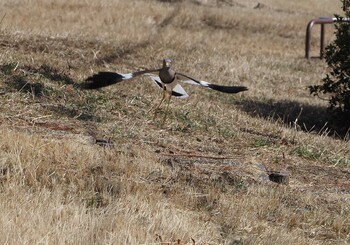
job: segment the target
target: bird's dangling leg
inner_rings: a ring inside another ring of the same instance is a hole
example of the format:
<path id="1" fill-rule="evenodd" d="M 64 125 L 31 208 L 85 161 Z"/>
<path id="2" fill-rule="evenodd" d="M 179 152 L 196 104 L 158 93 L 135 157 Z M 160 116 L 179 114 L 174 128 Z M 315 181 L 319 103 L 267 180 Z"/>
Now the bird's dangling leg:
<path id="1" fill-rule="evenodd" d="M 168 98 L 167 99 L 166 108 L 164 114 L 163 120 L 162 123 L 162 127 L 163 127 L 166 120 L 167 115 L 170 102 L 172 95 L 167 93 L 168 94 L 166 94 Z"/>
<path id="2" fill-rule="evenodd" d="M 164 100 L 166 96 L 166 89 L 164 85 L 162 92 L 162 98 L 159 103 L 155 108 L 154 106 L 154 113 L 153 120 L 155 120 L 157 113 L 157 112 Z"/>

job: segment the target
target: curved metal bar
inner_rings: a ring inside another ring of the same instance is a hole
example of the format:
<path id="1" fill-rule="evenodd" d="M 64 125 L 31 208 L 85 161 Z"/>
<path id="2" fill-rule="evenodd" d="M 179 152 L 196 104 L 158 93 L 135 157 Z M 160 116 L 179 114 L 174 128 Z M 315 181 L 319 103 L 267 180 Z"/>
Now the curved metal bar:
<path id="1" fill-rule="evenodd" d="M 310 59 L 311 57 L 310 53 L 311 43 L 311 33 L 312 29 L 315 24 L 319 24 L 321 25 L 320 42 L 320 58 L 322 58 L 325 47 L 325 24 L 331 24 L 336 21 L 337 21 L 337 18 L 321 17 L 323 18 L 316 19 L 312 19 L 308 24 L 306 30 L 305 52 L 305 58 Z M 350 22 L 350 18 L 342 18 L 341 22 Z"/>

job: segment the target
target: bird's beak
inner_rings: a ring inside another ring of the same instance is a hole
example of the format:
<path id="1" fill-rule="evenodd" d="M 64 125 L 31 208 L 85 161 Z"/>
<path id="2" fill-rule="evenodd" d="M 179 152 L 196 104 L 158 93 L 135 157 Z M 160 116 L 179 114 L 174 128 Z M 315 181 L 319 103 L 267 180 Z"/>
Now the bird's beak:
<path id="1" fill-rule="evenodd" d="M 171 60 L 169 59 L 164 59 L 163 62 L 163 66 L 166 67 L 170 67 L 171 65 Z"/>

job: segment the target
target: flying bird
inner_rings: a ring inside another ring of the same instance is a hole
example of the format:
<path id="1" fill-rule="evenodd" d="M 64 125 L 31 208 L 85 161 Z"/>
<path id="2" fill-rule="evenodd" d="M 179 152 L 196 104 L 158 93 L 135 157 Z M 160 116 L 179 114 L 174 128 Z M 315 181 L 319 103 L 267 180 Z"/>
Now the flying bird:
<path id="1" fill-rule="evenodd" d="M 248 90 L 248 88 L 244 86 L 226 86 L 214 84 L 204 81 L 198 80 L 187 75 L 180 73 L 174 71 L 171 67 L 171 59 L 164 59 L 162 68 L 156 69 L 149 69 L 138 71 L 131 73 L 102 72 L 93 75 L 87 78 L 85 83 L 81 84 L 81 89 L 97 89 L 115 84 L 125 80 L 129 80 L 142 75 L 148 75 L 163 91 L 163 95 L 160 103 L 156 106 L 155 113 L 167 97 L 167 104 L 163 122 L 164 123 L 168 109 L 169 102 L 172 96 L 180 98 L 185 98 L 189 96 L 179 83 L 180 80 L 185 83 L 197 85 L 205 87 L 214 90 L 225 93 L 237 93 Z"/>

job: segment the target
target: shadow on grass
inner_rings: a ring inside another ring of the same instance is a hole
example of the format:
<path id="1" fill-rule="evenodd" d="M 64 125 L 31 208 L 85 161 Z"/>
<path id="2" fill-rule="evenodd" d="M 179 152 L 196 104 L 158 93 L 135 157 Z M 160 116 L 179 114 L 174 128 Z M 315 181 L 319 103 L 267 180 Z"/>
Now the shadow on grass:
<path id="1" fill-rule="evenodd" d="M 8 87 L 16 91 L 19 91 L 25 93 L 30 93 L 35 97 L 41 97 L 44 93 L 45 91 L 45 87 L 42 83 L 38 82 L 31 82 L 27 81 L 24 77 L 15 75 L 17 76 L 12 76 L 11 79 L 7 80 L 6 83 Z"/>
<path id="2" fill-rule="evenodd" d="M 349 139 L 349 133 L 350 121 L 340 117 L 335 113 L 325 107 L 309 105 L 306 105 L 298 102 L 285 100 L 286 101 L 279 101 L 269 100 L 265 101 L 247 100 L 242 100 L 235 103 L 244 111 L 250 115 L 256 117 L 278 121 L 279 121 L 291 127 L 296 127 L 299 129 L 310 133 L 325 134 L 332 137 L 347 140 Z"/>
<path id="3" fill-rule="evenodd" d="M 0 74 L 7 76 L 25 77 L 31 75 L 35 74 L 39 75 L 52 81 L 60 81 L 64 83 L 65 84 L 74 84 L 73 79 L 57 68 L 50 66 L 46 64 L 41 65 L 38 67 L 34 67 L 30 65 L 26 65 L 18 66 L 18 64 L 14 63 L 8 63 L 0 65 Z M 22 72 L 17 72 L 19 70 Z"/>
<path id="4" fill-rule="evenodd" d="M 45 64 L 43 64 L 38 68 L 34 68 L 29 66 L 25 66 L 23 69 L 33 73 L 39 74 L 48 79 L 52 81 L 61 81 L 65 84 L 74 84 L 73 80 L 67 75 L 63 72 L 56 68 Z"/>
<path id="5" fill-rule="evenodd" d="M 115 48 L 116 47 L 111 47 L 111 48 L 104 51 L 107 53 L 102 54 L 102 56 L 94 60 L 94 63 L 98 65 L 102 65 L 106 63 L 108 64 L 113 62 L 118 59 L 121 59 L 126 56 L 137 52 L 138 50 L 143 49 L 150 45 L 150 41 L 146 40 L 138 43 L 132 44 L 128 43 L 124 46 Z"/>

